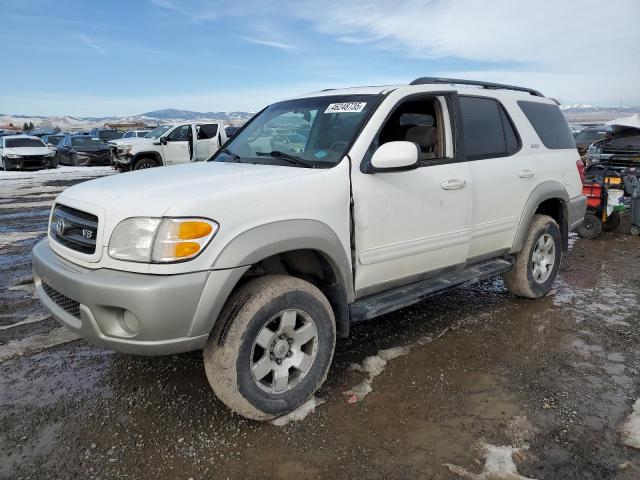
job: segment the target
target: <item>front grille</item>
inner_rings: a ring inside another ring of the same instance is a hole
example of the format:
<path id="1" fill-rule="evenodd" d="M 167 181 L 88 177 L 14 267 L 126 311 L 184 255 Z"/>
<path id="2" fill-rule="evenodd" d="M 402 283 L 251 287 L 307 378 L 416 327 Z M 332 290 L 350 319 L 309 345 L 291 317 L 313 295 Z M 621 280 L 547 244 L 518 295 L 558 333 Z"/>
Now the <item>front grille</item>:
<path id="1" fill-rule="evenodd" d="M 52 300 L 59 306 L 68 313 L 77 318 L 80 319 L 80 306 L 79 302 L 77 302 L 67 297 L 50 286 L 44 282 L 42 282 L 42 286 L 44 290 L 47 295 Z"/>
<path id="2" fill-rule="evenodd" d="M 69 248 L 85 254 L 91 254 L 95 253 L 96 247 L 96 240 L 98 225 L 98 219 L 95 215 L 62 205 L 56 205 L 51 218 L 50 230 L 50 234 L 53 239 L 59 243 Z"/>

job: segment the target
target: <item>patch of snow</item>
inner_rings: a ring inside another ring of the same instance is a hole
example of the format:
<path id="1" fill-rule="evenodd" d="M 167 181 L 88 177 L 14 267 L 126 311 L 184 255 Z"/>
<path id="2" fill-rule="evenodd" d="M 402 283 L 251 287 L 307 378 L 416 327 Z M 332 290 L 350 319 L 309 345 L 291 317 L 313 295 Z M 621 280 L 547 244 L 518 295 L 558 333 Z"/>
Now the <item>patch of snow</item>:
<path id="1" fill-rule="evenodd" d="M 350 403 L 355 403 L 363 400 L 367 395 L 373 391 L 372 385 L 373 379 L 383 372 L 388 362 L 394 359 L 408 354 L 414 345 L 403 347 L 395 347 L 378 351 L 377 355 L 366 357 L 361 364 L 353 364 L 348 368 L 367 374 L 367 377 L 359 384 L 344 392 L 343 395 L 347 396 Z"/>
<path id="2" fill-rule="evenodd" d="M 308 415 L 314 411 L 317 406 L 324 404 L 327 400 L 313 396 L 309 400 L 293 411 L 275 419 L 270 422 L 272 425 L 280 427 L 284 426 L 291 422 L 304 420 Z"/>
<path id="3" fill-rule="evenodd" d="M 485 461 L 482 472 L 476 474 L 468 471 L 462 467 L 452 464 L 443 464 L 451 472 L 460 477 L 470 480 L 536 480 L 529 477 L 522 476 L 518 473 L 517 466 L 513 460 L 514 455 L 520 452 L 525 448 L 516 448 L 509 446 L 496 446 L 482 442 L 479 446 L 480 454 L 484 457 Z"/>
<path id="4" fill-rule="evenodd" d="M 47 231 L 29 231 L 25 232 L 11 232 L 3 233 L 0 237 L 0 247 L 5 247 L 16 243 L 21 241 L 28 240 L 42 236 L 46 235 Z"/>
<path id="5" fill-rule="evenodd" d="M 11 192 L 8 188 L 23 187 L 33 187 L 33 182 L 45 182 L 87 178 L 88 179 L 117 173 L 109 166 L 101 167 L 83 167 L 61 166 L 55 169 L 49 169 L 33 171 L 0 171 L 0 192 L 4 193 Z"/>
<path id="6" fill-rule="evenodd" d="M 640 399 L 635 401 L 632 412 L 620 429 L 620 433 L 624 444 L 633 448 L 640 449 Z"/>
<path id="7" fill-rule="evenodd" d="M 39 207 L 51 207 L 53 200 L 48 200 L 46 201 L 27 202 L 15 203 L 4 203 L 0 204 L 0 210 L 6 210 L 25 209 Z"/>
<path id="8" fill-rule="evenodd" d="M 12 324 L 0 326 L 0 331 L 9 329 L 28 324 L 35 323 L 49 319 L 52 316 L 45 314 L 34 314 L 29 316 L 22 320 Z M 12 287 L 11 290 L 15 289 L 17 287 Z"/>
<path id="9" fill-rule="evenodd" d="M 49 348 L 74 341 L 79 340 L 79 336 L 64 327 L 60 327 L 55 329 L 48 333 L 35 335 L 18 340 L 12 341 L 0 346 L 0 363 L 25 355 L 29 355 L 37 353 Z"/>

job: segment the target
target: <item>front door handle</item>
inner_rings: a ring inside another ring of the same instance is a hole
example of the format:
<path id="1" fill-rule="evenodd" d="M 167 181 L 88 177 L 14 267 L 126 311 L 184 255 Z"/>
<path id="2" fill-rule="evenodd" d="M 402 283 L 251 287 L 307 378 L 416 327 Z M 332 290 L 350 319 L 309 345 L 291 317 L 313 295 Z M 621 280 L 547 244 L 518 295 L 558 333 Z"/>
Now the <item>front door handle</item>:
<path id="1" fill-rule="evenodd" d="M 530 169 L 524 169 L 518 172 L 518 176 L 521 178 L 530 178 L 534 176 L 535 175 L 535 171 Z"/>
<path id="2" fill-rule="evenodd" d="M 441 183 L 441 188 L 445 190 L 456 190 L 464 188 L 466 185 L 466 181 L 462 179 L 450 179 Z"/>

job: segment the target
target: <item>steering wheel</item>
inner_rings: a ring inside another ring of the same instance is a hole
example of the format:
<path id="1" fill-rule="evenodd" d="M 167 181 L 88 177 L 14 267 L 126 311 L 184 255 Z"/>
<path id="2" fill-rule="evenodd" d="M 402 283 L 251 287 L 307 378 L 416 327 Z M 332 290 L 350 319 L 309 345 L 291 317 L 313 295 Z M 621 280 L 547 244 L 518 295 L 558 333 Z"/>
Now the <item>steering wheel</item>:
<path id="1" fill-rule="evenodd" d="M 337 141 L 330 145 L 329 150 L 334 151 L 344 150 L 348 145 L 349 144 L 345 141 Z M 337 148 L 340 146 L 342 148 Z"/>

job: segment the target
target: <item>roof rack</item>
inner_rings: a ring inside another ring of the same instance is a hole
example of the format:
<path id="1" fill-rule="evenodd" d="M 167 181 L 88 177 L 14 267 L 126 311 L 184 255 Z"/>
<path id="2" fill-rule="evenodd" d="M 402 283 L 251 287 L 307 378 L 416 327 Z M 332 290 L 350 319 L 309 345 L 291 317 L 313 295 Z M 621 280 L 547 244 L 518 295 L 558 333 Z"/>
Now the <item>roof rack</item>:
<path id="1" fill-rule="evenodd" d="M 435 84 L 455 84 L 479 86 L 486 89 L 500 89 L 517 91 L 526 92 L 533 96 L 544 97 L 542 93 L 536 90 L 528 88 L 508 85 L 496 83 L 470 80 L 435 77 L 419 77 L 411 82 L 410 85 Z"/>

